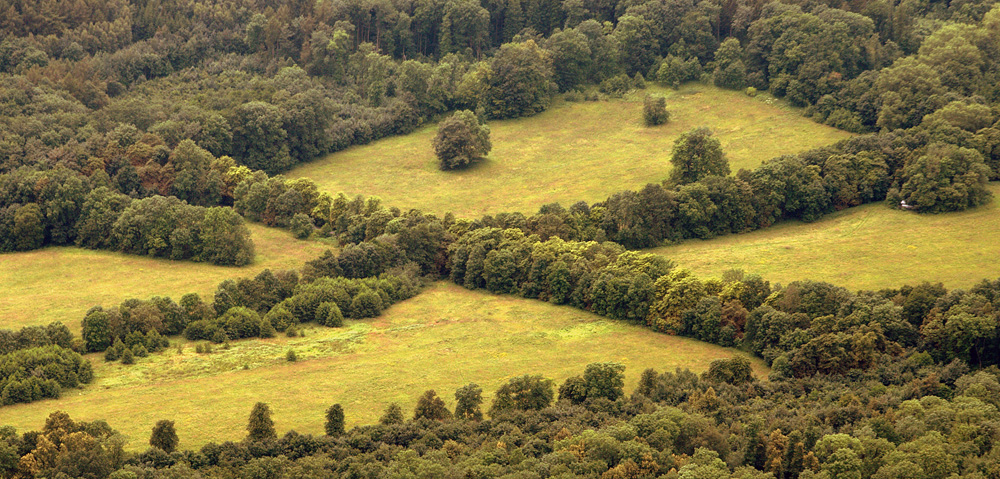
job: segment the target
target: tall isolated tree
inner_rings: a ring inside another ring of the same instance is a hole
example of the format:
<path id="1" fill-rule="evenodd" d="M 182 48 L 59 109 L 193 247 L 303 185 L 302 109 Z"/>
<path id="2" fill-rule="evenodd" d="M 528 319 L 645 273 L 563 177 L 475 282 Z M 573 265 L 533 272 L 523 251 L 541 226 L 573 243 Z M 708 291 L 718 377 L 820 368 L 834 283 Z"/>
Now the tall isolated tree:
<path id="1" fill-rule="evenodd" d="M 257 402 L 253 407 L 249 417 L 247 428 L 248 434 L 246 440 L 253 442 L 259 442 L 276 440 L 277 438 L 269 406 L 263 402 Z"/>
<path id="2" fill-rule="evenodd" d="M 149 442 L 152 447 L 156 447 L 168 453 L 173 452 L 176 448 L 179 440 L 174 427 L 174 421 L 164 420 L 159 420 L 153 428 Z"/>
<path id="3" fill-rule="evenodd" d="M 474 113 L 468 110 L 461 110 L 456 112 L 441 122 L 437 134 L 432 141 L 435 153 L 439 160 L 439 169 L 444 170 L 450 170 L 465 167 L 474 162 L 482 159 L 488 154 L 492 147 L 490 140 L 490 130 L 488 126 L 480 124 Z"/>
<path id="4" fill-rule="evenodd" d="M 339 404 L 333 404 L 326 412 L 325 432 L 329 436 L 336 436 L 344 433 L 345 428 L 344 425 L 344 412 L 342 406 Z"/>
<path id="5" fill-rule="evenodd" d="M 675 142 L 671 158 L 673 168 L 670 178 L 671 182 L 678 184 L 685 184 L 694 182 L 711 175 L 726 176 L 730 174 L 730 167 L 718 139 L 712 137 L 712 133 L 708 128 L 700 127 L 682 134 Z"/>

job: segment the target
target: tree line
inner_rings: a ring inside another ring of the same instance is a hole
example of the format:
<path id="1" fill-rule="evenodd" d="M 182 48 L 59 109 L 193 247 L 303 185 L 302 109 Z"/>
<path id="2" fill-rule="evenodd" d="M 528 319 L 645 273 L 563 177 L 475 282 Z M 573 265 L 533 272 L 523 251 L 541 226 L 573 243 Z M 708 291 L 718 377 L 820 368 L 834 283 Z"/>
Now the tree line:
<path id="1" fill-rule="evenodd" d="M 95 183 L 75 172 L 61 168 L 41 171 L 22 168 L 0 176 L 0 227 L 6 233 L 0 236 L 0 252 L 25 251 L 49 245 L 75 245 L 93 249 L 107 249 L 139 255 L 209 262 L 214 264 L 242 266 L 251 263 L 254 257 L 254 246 L 244 220 L 230 208 L 194 206 L 176 197 L 153 196 L 134 198 L 121 193 L 106 183 Z"/>
<path id="2" fill-rule="evenodd" d="M 747 363 L 739 358 L 715 361 L 707 373 L 643 371 L 637 386 L 628 393 L 623 386 L 623 366 L 613 363 L 595 363 L 557 387 L 553 380 L 537 375 L 514 376 L 496 389 L 491 407 L 485 408 L 481 389 L 475 382 L 457 389 L 447 402 L 430 389 L 417 400 L 411 414 L 392 402 L 376 424 L 344 428 L 344 409 L 336 403 L 317 419 L 326 434 L 314 435 L 289 431 L 280 435 L 268 404 L 255 403 L 244 424 L 234 417 L 233 428 L 245 427 L 245 439 L 184 449 L 186 431 L 163 419 L 151 427 L 150 448 L 140 453 L 123 452 L 122 438 L 103 421 L 76 422 L 63 412 L 52 413 L 41 429 L 20 434 L 6 427 L 0 437 L 4 474 L 25 476 L 194 478 L 230 476 L 251 477 L 444 477 L 625 478 L 732 479 L 868 477 L 883 478 L 982 478 L 996 473 L 996 448 L 990 431 L 998 418 L 996 393 L 1000 388 L 996 369 L 972 371 L 962 360 L 936 366 L 920 353 L 882 363 L 875 369 L 853 377 L 817 376 L 807 378 L 779 377 L 764 383 L 749 373 Z"/>

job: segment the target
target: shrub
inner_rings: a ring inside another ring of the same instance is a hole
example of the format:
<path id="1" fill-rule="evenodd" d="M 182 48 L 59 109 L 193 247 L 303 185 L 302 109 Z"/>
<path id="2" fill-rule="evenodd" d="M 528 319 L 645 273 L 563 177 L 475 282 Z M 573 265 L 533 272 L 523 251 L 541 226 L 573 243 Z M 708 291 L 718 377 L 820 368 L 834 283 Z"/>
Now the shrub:
<path id="1" fill-rule="evenodd" d="M 131 349 L 127 349 L 122 353 L 121 360 L 122 364 L 130 365 L 135 363 L 135 359 L 134 354 Z"/>
<path id="2" fill-rule="evenodd" d="M 601 82 L 599 86 L 600 91 L 614 98 L 620 98 L 632 88 L 633 82 L 625 73 L 608 78 Z"/>
<path id="3" fill-rule="evenodd" d="M 664 124 L 669 120 L 669 112 L 666 110 L 664 97 L 654 96 L 647 95 L 644 99 L 643 110 L 643 118 L 646 126 L 654 126 Z"/>
<path id="4" fill-rule="evenodd" d="M 296 213 L 292 218 L 289 224 L 289 227 L 294 236 L 299 239 L 304 239 L 310 236 L 316 228 L 312 219 L 312 218 L 305 214 L 301 213 Z"/>
<path id="5" fill-rule="evenodd" d="M 351 311 L 354 318 L 368 318 L 378 316 L 384 308 L 382 298 L 375 292 L 370 289 L 366 288 L 354 297 L 351 304 Z"/>
<path id="6" fill-rule="evenodd" d="M 334 302 L 323 302 L 317 307 L 316 316 L 318 322 L 322 325 L 330 327 L 341 327 L 343 324 L 343 315 L 338 305 Z"/>
<path id="7" fill-rule="evenodd" d="M 297 360 L 297 356 L 294 350 L 293 349 L 289 349 L 286 353 L 285 359 L 289 362 L 296 362 Z"/>

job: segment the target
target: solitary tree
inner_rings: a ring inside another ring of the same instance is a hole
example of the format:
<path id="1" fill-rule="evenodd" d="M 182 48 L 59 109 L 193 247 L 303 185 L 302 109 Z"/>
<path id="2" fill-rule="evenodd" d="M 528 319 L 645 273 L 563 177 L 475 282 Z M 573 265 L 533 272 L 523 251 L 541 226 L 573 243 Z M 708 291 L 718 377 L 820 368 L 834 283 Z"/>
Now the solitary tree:
<path id="1" fill-rule="evenodd" d="M 258 402 L 254 406 L 250 414 L 247 429 L 248 433 L 247 440 L 249 441 L 258 442 L 270 440 L 274 440 L 277 438 L 269 407 L 266 403 Z"/>
<path id="2" fill-rule="evenodd" d="M 666 123 L 669 119 L 669 113 L 666 109 L 664 97 L 647 95 L 644 99 L 643 110 L 643 115 L 645 126 L 654 126 Z"/>
<path id="3" fill-rule="evenodd" d="M 460 110 L 441 122 L 437 135 L 432 141 L 435 152 L 440 162 L 438 167 L 442 170 L 450 170 L 464 167 L 483 158 L 488 154 L 492 147 L 490 140 L 490 130 L 488 126 L 480 124 L 474 113 L 468 110 Z"/>
<path id="4" fill-rule="evenodd" d="M 344 433 L 344 412 L 342 406 L 339 404 L 333 404 L 326 412 L 326 416 L 325 431 L 328 436 L 336 436 Z"/>
<path id="5" fill-rule="evenodd" d="M 482 390 L 476 383 L 471 383 L 458 389 L 455 394 L 457 402 L 455 413 L 456 418 L 477 421 L 482 420 L 483 416 L 480 406 L 482 402 Z"/>
<path id="6" fill-rule="evenodd" d="M 149 443 L 153 447 L 158 448 L 168 453 L 174 452 L 179 441 L 174 426 L 174 421 L 164 420 L 159 420 L 153 428 Z"/>
<path id="7" fill-rule="evenodd" d="M 726 176 L 730 173 L 729 164 L 722 150 L 720 141 L 712 136 L 711 131 L 707 128 L 701 127 L 682 134 L 675 142 L 671 158 L 671 162 L 674 168 L 671 174 L 671 181 L 677 184 L 685 184 L 694 182 L 711 175 Z"/>

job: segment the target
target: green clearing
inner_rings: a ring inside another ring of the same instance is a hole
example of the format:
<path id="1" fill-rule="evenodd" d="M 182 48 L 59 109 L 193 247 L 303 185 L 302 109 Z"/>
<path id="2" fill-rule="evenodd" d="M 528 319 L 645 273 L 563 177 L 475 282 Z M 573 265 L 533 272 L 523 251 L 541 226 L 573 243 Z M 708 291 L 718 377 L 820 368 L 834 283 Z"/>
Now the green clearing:
<path id="1" fill-rule="evenodd" d="M 642 101 L 639 95 L 625 100 L 573 103 L 558 100 L 548 111 L 526 119 L 490 122 L 493 150 L 485 161 L 465 171 L 440 172 L 430 142 L 438 129 L 430 124 L 409 135 L 393 137 L 333 154 L 290 171 L 288 177 L 311 177 L 324 192 L 380 196 L 389 205 L 441 214 L 451 211 L 459 216 L 473 218 L 504 211 L 530 214 L 546 203 L 557 202 L 567 206 L 578 201 L 598 202 L 615 192 L 663 180 L 669 173 L 669 156 L 674 140 L 682 133 L 696 127 L 708 126 L 716 133 L 728 155 L 733 172 L 741 168 L 754 168 L 766 159 L 830 144 L 849 137 L 849 133 L 818 124 L 801 116 L 799 111 L 763 95 L 751 98 L 739 92 L 724 90 L 701 84 L 688 84 L 677 91 L 650 87 L 650 93 L 666 96 L 671 118 L 669 124 L 648 129 L 642 125 Z"/>
<path id="2" fill-rule="evenodd" d="M 288 231 L 248 223 L 256 248 L 255 263 L 244 267 L 226 267 L 194 262 L 159 259 L 72 247 L 53 247 L 26 252 L 0 255 L 0 313 L 0 328 L 15 329 L 25 326 L 47 324 L 53 321 L 62 321 L 77 335 L 85 312 L 94 305 L 113 306 L 128 298 L 146 299 L 155 296 L 169 296 L 176 301 L 184 294 L 194 292 L 210 299 L 218 283 L 226 279 L 255 275 L 266 268 L 274 270 L 300 269 L 306 261 L 316 258 L 326 249 L 334 247 L 320 242 L 295 240 Z"/>
<path id="3" fill-rule="evenodd" d="M 888 208 L 881 204 L 871 204 L 838 212 L 813 223 L 788 222 L 747 234 L 727 236 L 704 241 L 694 240 L 649 251 L 665 255 L 699 275 L 717 276 L 732 267 L 759 274 L 770 281 L 785 284 L 795 280 L 808 279 L 827 281 L 853 290 L 898 287 L 904 284 L 917 284 L 923 281 L 942 282 L 948 288 L 968 287 L 983 279 L 996 279 L 1000 273 L 1000 182 L 989 185 L 995 199 L 991 204 L 967 211 L 934 215 L 924 215 Z"/>
<path id="4" fill-rule="evenodd" d="M 315 327 L 304 337 L 235 342 L 228 351 L 219 347 L 210 355 L 198 355 L 189 343 L 180 354 L 175 347 L 128 366 L 107 363 L 92 354 L 97 379 L 84 390 L 65 391 L 63 398 L 0 408 L 0 424 L 14 425 L 21 431 L 40 428 L 51 411 L 64 410 L 77 420 L 104 419 L 129 438 L 129 449 L 145 449 L 151 428 L 159 418 L 175 420 L 182 448 L 196 448 L 210 441 L 241 440 L 251 406 L 257 401 L 269 402 L 279 435 L 289 430 L 322 435 L 324 411 L 334 402 L 344 405 L 348 426 L 375 423 L 389 402 L 398 402 L 409 415 L 422 391 L 434 388 L 452 409 L 455 389 L 475 380 L 484 390 L 484 410 L 491 403 L 494 390 L 513 375 L 540 374 L 555 380 L 557 385 L 570 376 L 581 374 L 586 364 L 611 360 L 626 365 L 626 391 L 632 391 L 643 369 L 672 370 L 679 367 L 702 373 L 712 360 L 746 354 L 693 340 L 660 334 L 638 326 L 612 321 L 573 308 L 507 296 L 496 296 L 441 282 L 433 285 L 416 297 L 392 307 L 381 317 L 368 321 L 350 321 L 341 329 Z M 288 347 L 295 348 L 300 361 L 290 364 L 283 359 Z M 752 359 L 758 378 L 768 373 L 760 360 Z"/>

